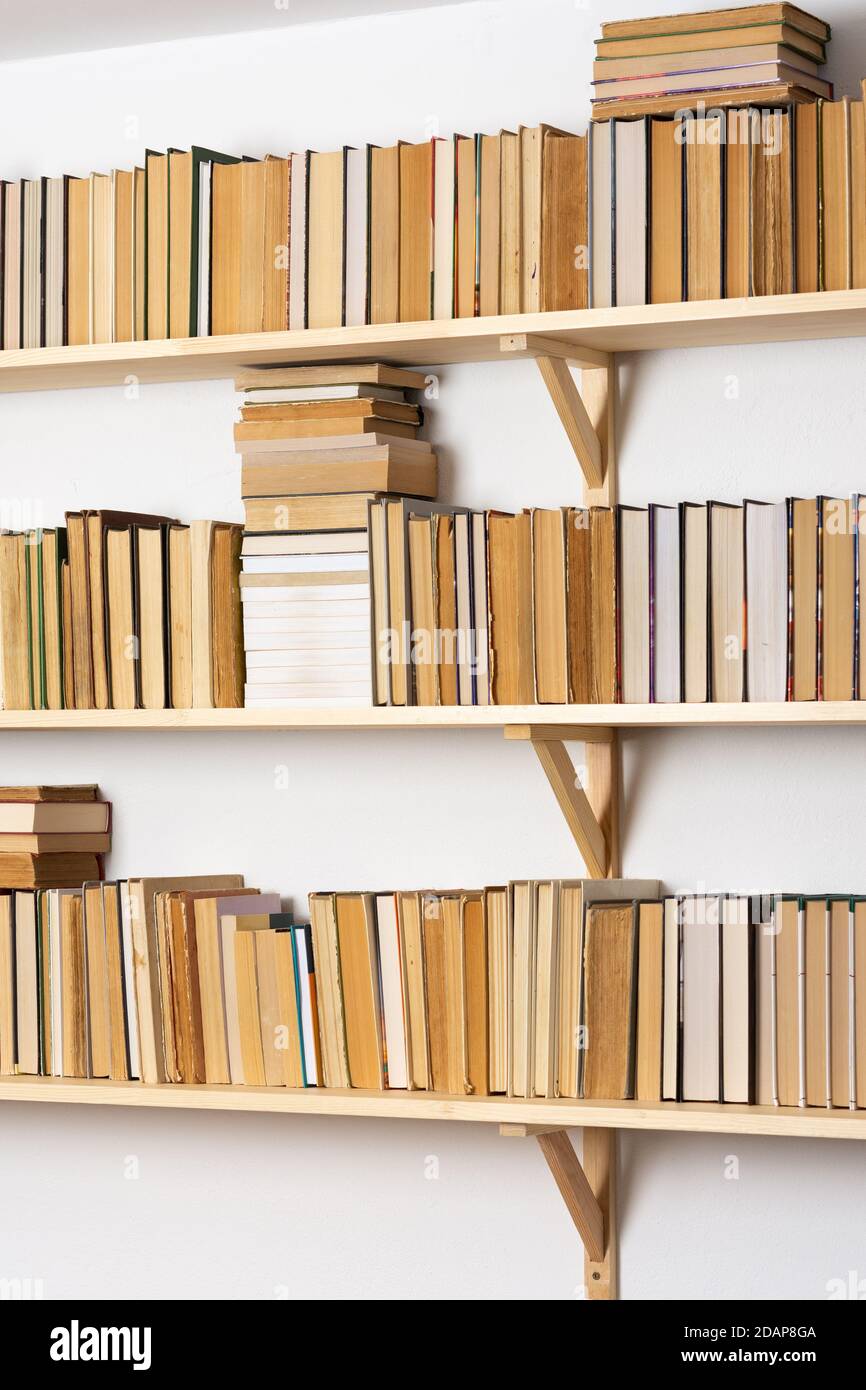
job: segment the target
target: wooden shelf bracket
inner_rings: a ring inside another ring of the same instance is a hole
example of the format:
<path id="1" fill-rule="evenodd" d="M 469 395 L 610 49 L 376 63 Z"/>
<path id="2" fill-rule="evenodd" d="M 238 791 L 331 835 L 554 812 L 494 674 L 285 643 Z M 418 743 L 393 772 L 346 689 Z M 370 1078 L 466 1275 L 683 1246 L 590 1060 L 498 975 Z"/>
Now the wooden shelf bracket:
<path id="1" fill-rule="evenodd" d="M 580 466 L 588 489 L 599 489 L 603 487 L 607 464 L 601 441 L 566 360 L 549 356 L 537 356 L 536 362 L 542 378 Z"/>
<path id="2" fill-rule="evenodd" d="M 500 1133 L 506 1137 L 535 1137 L 584 1246 L 584 1288 L 586 1300 L 608 1301 L 617 1299 L 615 1176 L 616 1162 L 616 1129 L 583 1129 L 583 1164 L 577 1157 L 567 1130 L 529 1124 L 501 1124 Z"/>

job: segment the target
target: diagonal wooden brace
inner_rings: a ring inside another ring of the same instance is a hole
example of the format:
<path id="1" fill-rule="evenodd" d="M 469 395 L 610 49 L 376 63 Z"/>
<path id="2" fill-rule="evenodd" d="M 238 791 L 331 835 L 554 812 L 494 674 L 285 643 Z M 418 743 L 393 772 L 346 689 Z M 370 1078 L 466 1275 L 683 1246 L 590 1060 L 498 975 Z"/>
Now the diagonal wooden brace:
<path id="1" fill-rule="evenodd" d="M 588 876 L 598 879 L 608 877 L 609 851 L 605 836 L 586 793 L 579 784 L 575 768 L 563 743 L 555 740 L 533 740 L 532 745 L 551 786 L 558 803 L 585 863 Z"/>
<path id="2" fill-rule="evenodd" d="M 560 358 L 540 356 L 535 359 L 541 375 L 582 471 L 587 488 L 594 490 L 601 489 L 604 482 L 606 467 L 601 441 L 567 363 Z"/>
<path id="3" fill-rule="evenodd" d="M 536 1138 L 561 1195 L 584 1244 L 585 1256 L 594 1263 L 603 1262 L 605 1249 L 604 1218 L 601 1206 L 579 1161 L 567 1132 L 561 1130 L 550 1134 L 538 1134 Z"/>

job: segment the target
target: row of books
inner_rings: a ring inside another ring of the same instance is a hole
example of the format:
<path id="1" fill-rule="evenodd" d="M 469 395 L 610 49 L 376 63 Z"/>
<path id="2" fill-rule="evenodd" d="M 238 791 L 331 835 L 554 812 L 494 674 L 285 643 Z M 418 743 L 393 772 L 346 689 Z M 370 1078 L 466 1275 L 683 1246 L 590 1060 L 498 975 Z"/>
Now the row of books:
<path id="1" fill-rule="evenodd" d="M 241 527 L 227 523 L 198 520 L 186 525 L 165 517 L 115 511 L 95 510 L 66 513 L 66 526 L 0 534 L 0 707 L 8 709 L 145 709 L 239 706 L 243 704 L 243 656 L 239 587 Z"/>
<path id="2" fill-rule="evenodd" d="M 866 512 L 859 495 L 851 499 L 827 498 L 638 507 L 534 509 L 517 514 L 471 512 L 404 498 L 371 501 L 369 515 L 372 594 L 374 699 L 381 704 L 680 703 L 856 699 L 863 698 L 861 600 Z"/>
<path id="3" fill-rule="evenodd" d="M 2 344 L 3 349 L 422 320 L 579 307 L 586 302 L 586 266 L 578 253 L 585 245 L 586 139 L 542 126 L 490 136 L 482 134 L 276 157 L 242 159 L 194 146 L 190 151 L 147 152 L 143 168 L 0 183 L 0 251 L 3 265 Z"/>
<path id="4" fill-rule="evenodd" d="M 241 458 L 241 490 L 248 524 L 243 543 L 241 586 L 246 672 L 246 707 L 370 704 L 372 698 L 370 577 L 367 530 L 367 500 L 381 493 L 435 498 L 438 483 L 437 460 L 430 444 L 417 436 L 425 415 L 417 401 L 406 398 L 425 387 L 421 373 L 377 363 L 341 366 L 247 369 L 235 382 L 244 395 L 234 441 Z M 358 530 L 342 529 L 347 511 L 356 509 Z M 274 530 L 260 534 L 269 517 Z"/>
<path id="5" fill-rule="evenodd" d="M 512 132 L 282 158 L 230 161 L 202 149 L 147 156 L 146 169 L 81 178 L 35 179 L 0 185 L 3 348 L 311 328 L 860 287 L 866 283 L 866 138 L 862 103 L 845 98 L 764 111 L 745 107 L 673 120 L 667 117 L 595 121 L 588 138 L 541 126 Z"/>
<path id="6" fill-rule="evenodd" d="M 86 879 L 103 877 L 103 856 L 111 847 L 111 804 L 101 799 L 97 785 L 0 787 L 0 890 L 63 887 Z"/>
<path id="7" fill-rule="evenodd" d="M 862 99 L 802 103 L 779 111 L 741 107 L 678 118 L 650 117 L 594 122 L 591 127 L 589 210 L 592 306 L 600 307 L 857 288 L 866 285 L 866 124 Z"/>
<path id="8" fill-rule="evenodd" d="M 818 75 L 830 36 L 830 25 L 785 2 L 603 23 L 593 68 L 593 120 L 621 114 L 631 115 L 670 111 L 702 100 L 715 105 L 759 101 L 766 104 L 813 100 L 815 96 L 832 96 L 832 87 Z"/>
<path id="9" fill-rule="evenodd" d="M 858 1108 L 866 1106 L 866 960 L 866 896 L 707 894 L 660 897 L 656 881 L 520 881 L 476 891 L 313 893 L 308 925 L 281 910 L 279 895 L 244 888 L 241 876 L 84 883 L 83 888 L 0 894 L 0 1072 L 160 1082 L 434 1091 L 438 1093 Z"/>

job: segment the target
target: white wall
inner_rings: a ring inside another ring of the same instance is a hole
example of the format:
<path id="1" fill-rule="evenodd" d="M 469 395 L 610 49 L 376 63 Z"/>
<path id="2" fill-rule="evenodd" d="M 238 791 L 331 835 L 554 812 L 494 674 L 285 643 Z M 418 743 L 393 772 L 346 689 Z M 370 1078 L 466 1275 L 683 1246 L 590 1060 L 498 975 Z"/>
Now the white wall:
<path id="1" fill-rule="evenodd" d="M 41 1277 L 48 1297 L 359 1297 L 574 1298 L 582 1280 L 582 1250 L 536 1147 L 469 1127 L 5 1105 L 0 1115 L 0 1277 Z M 3 176 L 85 171 L 140 160 L 142 148 L 201 143 L 251 154 L 422 136 L 429 116 L 448 134 L 545 120 L 583 128 L 594 35 L 602 18 L 657 10 L 659 0 L 609 0 L 602 11 L 561 0 L 501 3 L 0 66 Z M 484 884 L 510 877 L 578 874 L 577 854 L 530 750 L 487 735 L 32 735 L 2 738 L 3 781 L 98 780 L 117 808 L 111 875 L 237 868 L 262 889 L 281 889 L 300 911 L 311 888 Z M 866 1271 L 859 1145 L 643 1135 L 621 1138 L 623 1298 L 823 1298 L 828 1280 Z M 626 742 L 625 870 L 687 889 L 701 883 L 742 890 L 866 888 L 860 853 L 866 745 L 858 730 L 629 735 Z M 619 427 L 622 497 L 630 501 L 844 492 L 866 487 L 862 341 L 646 355 L 622 360 Z M 240 518 L 229 383 L 145 387 L 136 402 L 113 390 L 0 397 L 0 496 L 34 500 L 50 524 L 67 506 L 100 505 Z M 475 505 L 561 504 L 580 498 L 576 469 L 532 363 L 443 369 L 428 433 L 443 448 L 446 496 Z M 835 26 L 829 71 L 853 94 L 866 64 L 866 19 L 841 0 L 821 11 Z M 275 791 L 275 767 L 290 767 L 291 790 Z M 126 1156 L 140 1158 L 138 1181 L 123 1178 Z M 723 1177 L 729 1154 L 740 1158 L 738 1181 Z M 439 1158 L 439 1179 L 426 1178 L 431 1154 Z M 130 115 L 140 122 L 134 140 L 124 134 Z"/>

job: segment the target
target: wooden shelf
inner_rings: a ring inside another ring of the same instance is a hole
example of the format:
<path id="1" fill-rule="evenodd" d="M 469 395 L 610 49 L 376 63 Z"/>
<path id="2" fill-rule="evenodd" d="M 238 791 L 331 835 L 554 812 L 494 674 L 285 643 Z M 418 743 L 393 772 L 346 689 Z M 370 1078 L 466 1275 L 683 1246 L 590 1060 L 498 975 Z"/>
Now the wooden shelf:
<path id="1" fill-rule="evenodd" d="M 499 1097 L 454 1097 L 418 1092 L 390 1093 L 312 1089 L 298 1090 L 236 1086 L 181 1085 L 147 1086 L 134 1082 L 18 1077 L 0 1079 L 0 1100 L 105 1105 L 370 1118 L 459 1121 L 486 1124 L 577 1128 L 581 1127 L 866 1140 L 866 1111 L 856 1111 L 725 1105 L 621 1102 L 615 1103 L 544 1099 L 522 1100 Z"/>
<path id="2" fill-rule="evenodd" d="M 8 351 L 0 352 L 0 392 L 121 385 L 131 375 L 143 383 L 228 378 L 244 366 L 382 359 L 397 363 L 434 365 L 537 355 L 549 351 L 589 367 L 606 365 L 606 354 L 625 351 L 866 336 L 866 289 L 672 304 L 344 328 Z M 523 335 L 537 335 L 541 342 L 519 342 Z"/>
<path id="3" fill-rule="evenodd" d="M 866 725 L 866 701 L 853 702 L 789 703 L 607 705 L 362 708 L 342 709 L 265 709 L 0 711 L 0 731 L 135 731 L 144 732 L 404 730 L 507 730 L 509 737 L 529 738 L 534 731 L 579 740 L 585 732 L 600 733 L 610 729 Z"/>

